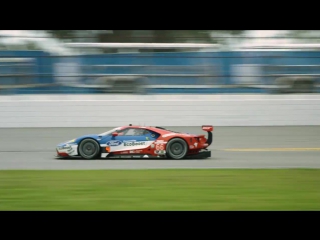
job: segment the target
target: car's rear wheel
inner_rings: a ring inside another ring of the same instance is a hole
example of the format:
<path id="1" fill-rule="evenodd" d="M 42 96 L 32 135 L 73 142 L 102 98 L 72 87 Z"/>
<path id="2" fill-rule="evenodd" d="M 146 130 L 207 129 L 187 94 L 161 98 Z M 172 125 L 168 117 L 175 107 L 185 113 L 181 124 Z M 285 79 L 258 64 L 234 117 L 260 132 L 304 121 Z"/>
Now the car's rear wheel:
<path id="1" fill-rule="evenodd" d="M 183 159 L 186 155 L 188 151 L 188 147 L 186 142 L 182 139 L 178 138 L 174 138 L 169 141 L 166 147 L 166 151 L 169 158 L 176 159 Z"/>
<path id="2" fill-rule="evenodd" d="M 82 140 L 79 146 L 79 153 L 82 158 L 87 159 L 93 159 L 97 158 L 100 153 L 100 147 L 98 143 L 95 140 L 91 139 L 85 139 L 83 140 Z"/>

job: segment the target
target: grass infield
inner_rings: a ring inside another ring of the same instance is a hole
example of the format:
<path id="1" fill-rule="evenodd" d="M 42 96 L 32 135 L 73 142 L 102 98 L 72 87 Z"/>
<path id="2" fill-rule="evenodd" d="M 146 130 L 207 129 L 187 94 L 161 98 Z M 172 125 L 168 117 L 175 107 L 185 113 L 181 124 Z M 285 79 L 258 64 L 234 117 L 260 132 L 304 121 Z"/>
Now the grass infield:
<path id="1" fill-rule="evenodd" d="M 320 169 L 277 169 L 259 170 L 235 169 L 229 170 L 211 169 L 203 170 L 74 170 L 52 171 L 8 170 L 0 171 L 0 210 L 320 210 Z"/>

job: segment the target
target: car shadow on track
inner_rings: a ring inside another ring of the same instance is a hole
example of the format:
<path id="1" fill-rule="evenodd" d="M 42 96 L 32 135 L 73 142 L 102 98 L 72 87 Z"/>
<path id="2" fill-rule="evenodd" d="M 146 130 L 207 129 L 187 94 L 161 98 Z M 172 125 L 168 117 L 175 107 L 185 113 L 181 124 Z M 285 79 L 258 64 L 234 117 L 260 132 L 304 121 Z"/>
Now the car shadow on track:
<path id="1" fill-rule="evenodd" d="M 124 160 L 139 161 L 143 160 L 146 161 L 184 161 L 201 160 L 205 161 L 206 160 L 213 160 L 214 158 L 193 158 L 194 159 L 188 158 L 179 160 L 162 158 L 107 158 L 89 159 L 91 160 L 80 158 L 82 157 L 76 157 L 62 158 L 56 157 L 55 160 L 68 161 L 120 161 Z"/>

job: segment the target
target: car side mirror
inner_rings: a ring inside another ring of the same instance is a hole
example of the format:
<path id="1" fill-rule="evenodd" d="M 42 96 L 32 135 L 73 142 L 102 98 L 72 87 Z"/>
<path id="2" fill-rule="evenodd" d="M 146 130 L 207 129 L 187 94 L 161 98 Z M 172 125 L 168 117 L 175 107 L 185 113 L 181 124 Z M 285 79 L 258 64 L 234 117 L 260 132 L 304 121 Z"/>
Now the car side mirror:
<path id="1" fill-rule="evenodd" d="M 113 136 L 118 136 L 118 133 L 117 132 L 113 132 L 112 135 Z"/>

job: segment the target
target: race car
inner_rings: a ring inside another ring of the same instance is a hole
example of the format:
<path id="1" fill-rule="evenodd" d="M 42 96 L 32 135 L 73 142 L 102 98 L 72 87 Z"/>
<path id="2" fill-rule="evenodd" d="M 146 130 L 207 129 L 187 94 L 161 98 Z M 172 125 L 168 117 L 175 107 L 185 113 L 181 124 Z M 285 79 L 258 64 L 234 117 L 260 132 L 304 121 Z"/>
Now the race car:
<path id="1" fill-rule="evenodd" d="M 212 125 L 203 125 L 202 130 L 207 132 L 207 138 L 205 135 L 201 135 L 177 132 L 160 127 L 133 126 L 131 123 L 127 126 L 118 127 L 100 134 L 95 134 L 85 135 L 77 138 L 57 145 L 56 149 L 57 157 L 61 158 L 80 157 L 84 159 L 119 158 L 160 158 L 173 159 L 198 158 L 207 158 L 211 157 L 211 151 L 207 149 L 212 144 L 212 133 L 214 129 Z"/>

